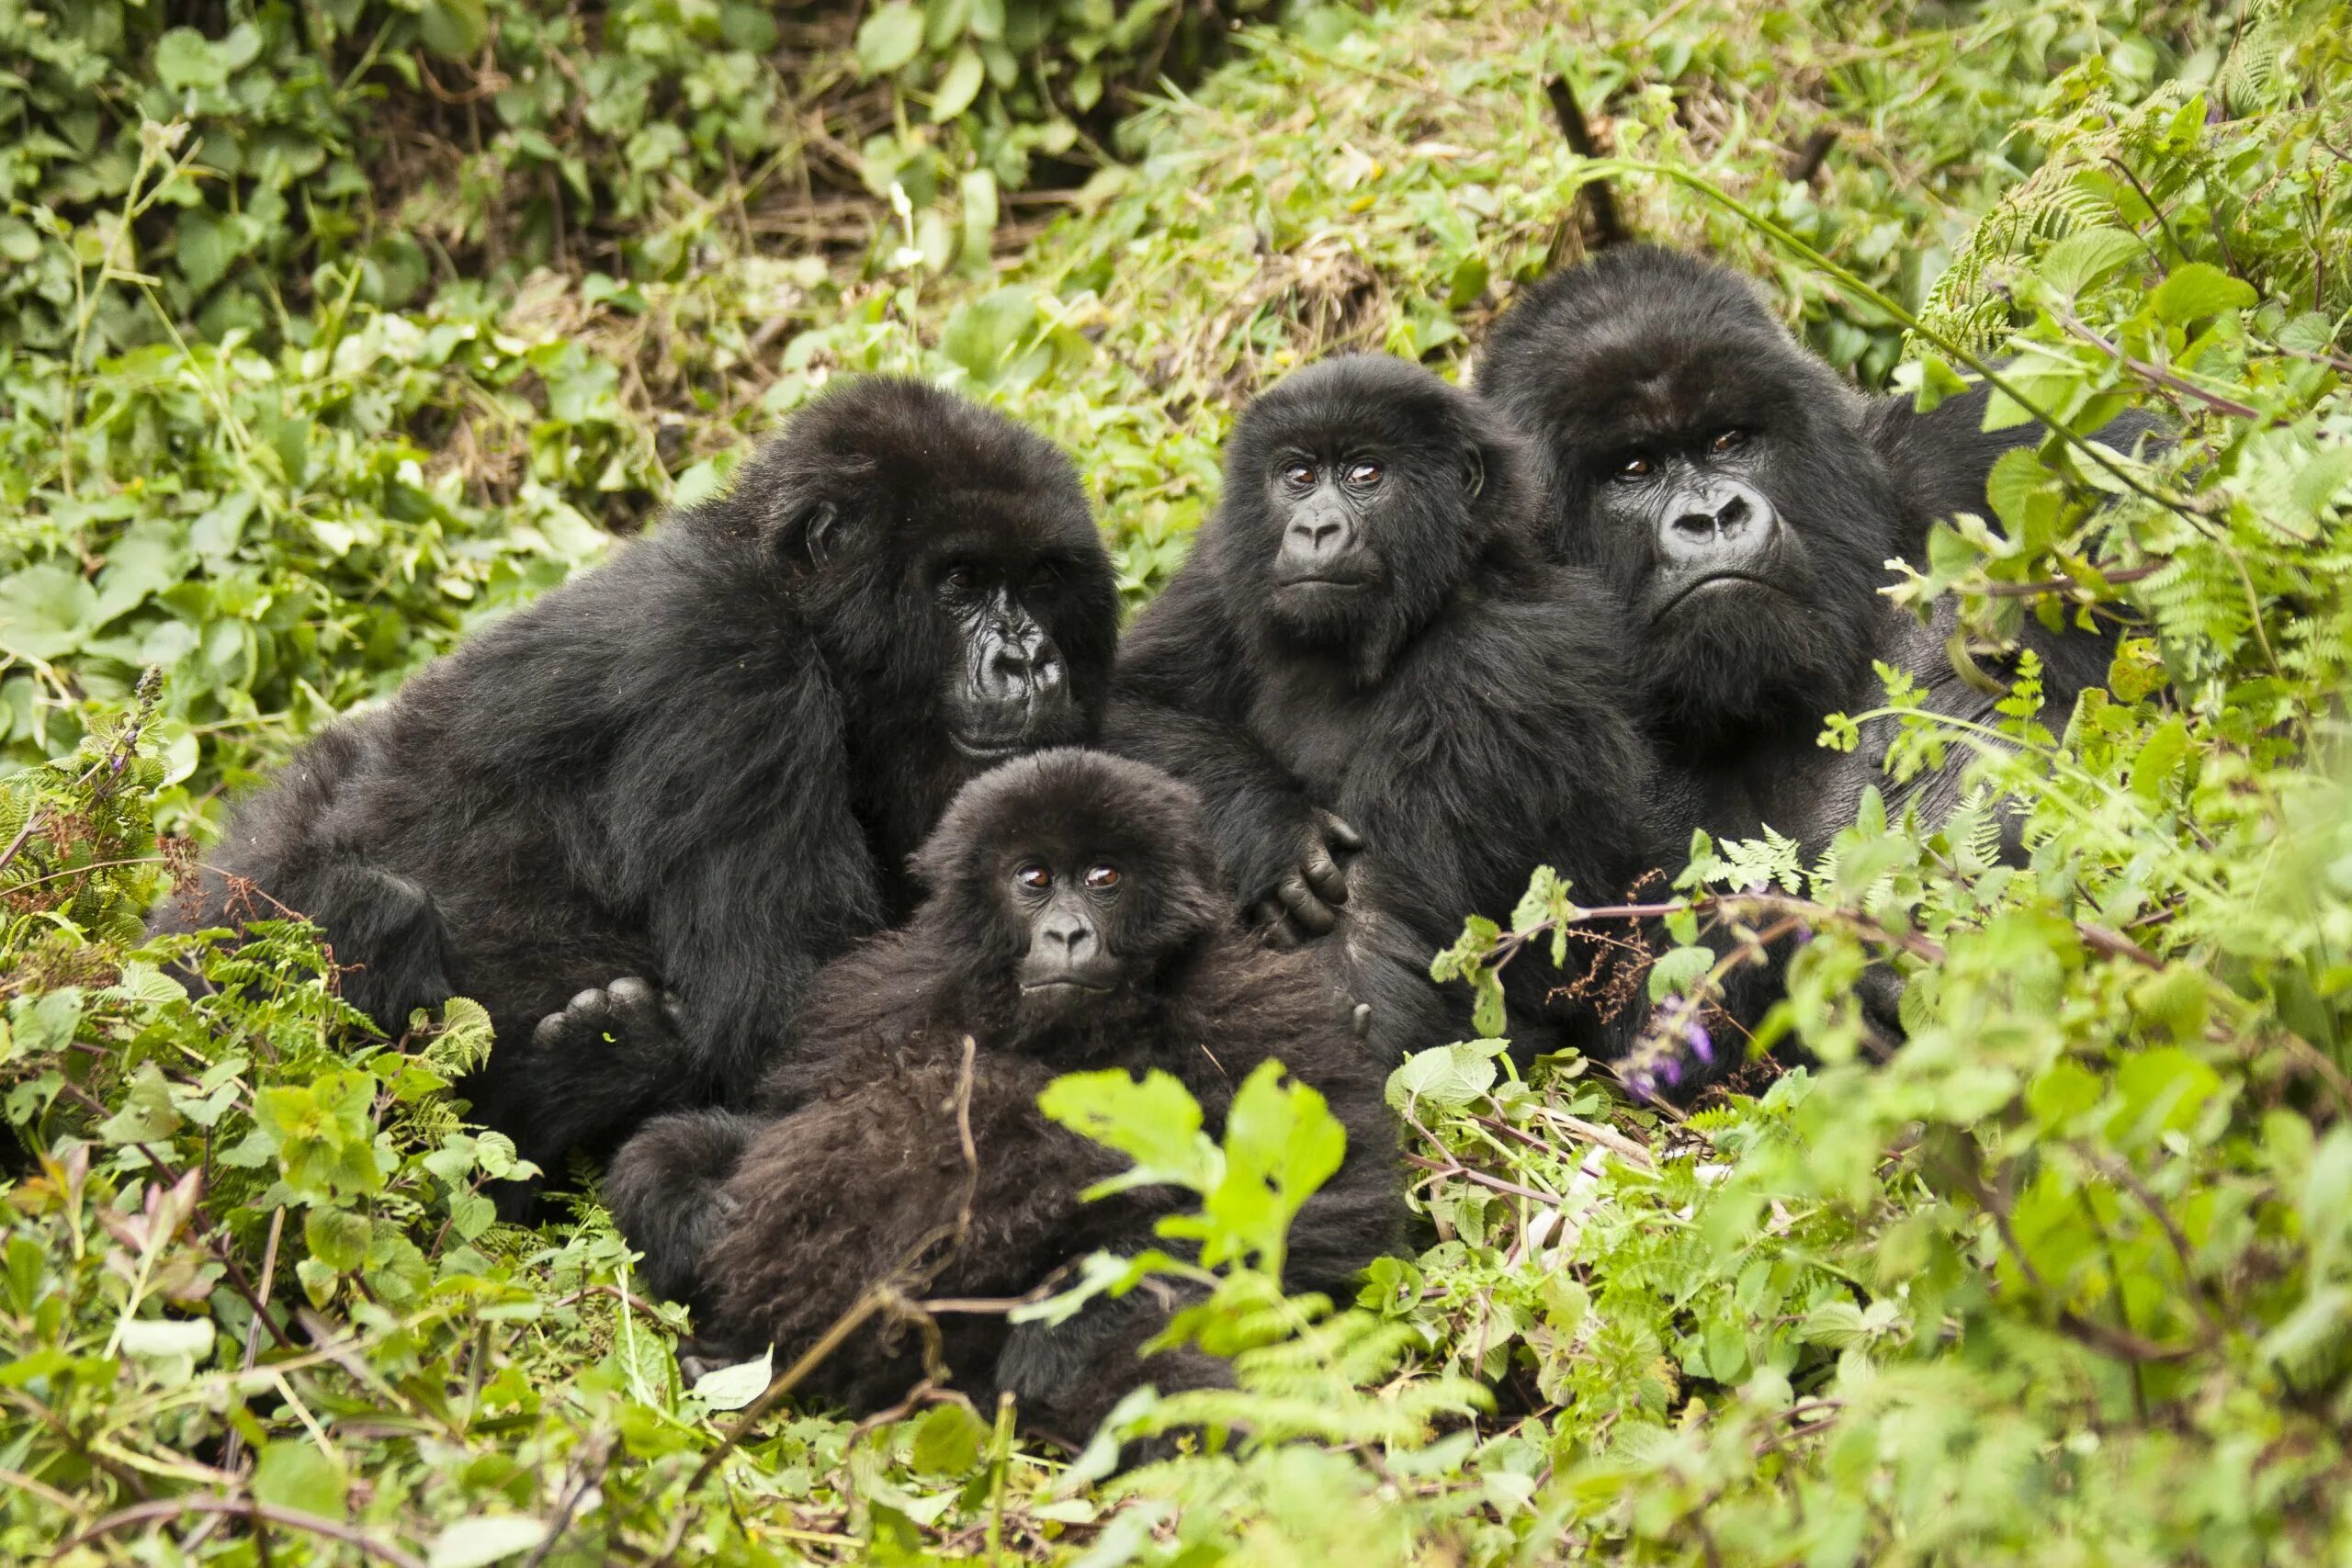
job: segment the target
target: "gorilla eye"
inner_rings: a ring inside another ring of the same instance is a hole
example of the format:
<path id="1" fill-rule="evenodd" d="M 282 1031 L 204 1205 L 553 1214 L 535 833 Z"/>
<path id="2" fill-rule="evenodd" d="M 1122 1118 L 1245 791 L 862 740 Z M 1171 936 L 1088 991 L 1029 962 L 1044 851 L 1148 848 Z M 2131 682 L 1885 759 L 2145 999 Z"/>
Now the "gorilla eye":
<path id="1" fill-rule="evenodd" d="M 978 575 L 975 570 L 967 566 L 957 566 L 948 571 L 944 580 L 946 585 L 959 592 L 970 592 L 978 586 Z"/>
<path id="2" fill-rule="evenodd" d="M 1101 891 L 1114 887 L 1121 882 L 1121 874 L 1116 868 L 1106 863 L 1099 863 L 1088 869 L 1083 878 L 1084 886 L 1090 889 Z"/>
<path id="3" fill-rule="evenodd" d="M 1304 491 L 1311 488 L 1315 481 L 1315 470 L 1311 465 L 1302 462 L 1296 462 L 1285 466 L 1282 471 L 1282 479 L 1292 490 Z"/>
<path id="4" fill-rule="evenodd" d="M 1349 468 L 1347 476 L 1351 483 L 1367 487 L 1377 483 L 1381 479 L 1384 470 L 1379 463 L 1366 460 L 1355 463 Z"/>
<path id="5" fill-rule="evenodd" d="M 1747 438 L 1747 434 L 1743 430 L 1735 427 L 1724 431 L 1716 435 L 1711 444 L 1711 452 L 1717 455 L 1728 453 L 1744 445 Z"/>
<path id="6" fill-rule="evenodd" d="M 1063 575 L 1061 569 L 1056 564 L 1049 562 L 1041 562 L 1035 566 L 1029 575 L 1028 582 L 1033 589 L 1048 590 L 1059 584 Z"/>
<path id="7" fill-rule="evenodd" d="M 1647 477 L 1653 472 L 1653 462 L 1647 456 L 1636 453 L 1622 460 L 1614 476 L 1621 479 L 1636 479 Z"/>
<path id="8" fill-rule="evenodd" d="M 1051 888 L 1054 880 L 1051 871 L 1043 864 L 1032 862 L 1023 864 L 1014 873 L 1015 881 L 1023 887 L 1035 891 L 1044 891 Z"/>

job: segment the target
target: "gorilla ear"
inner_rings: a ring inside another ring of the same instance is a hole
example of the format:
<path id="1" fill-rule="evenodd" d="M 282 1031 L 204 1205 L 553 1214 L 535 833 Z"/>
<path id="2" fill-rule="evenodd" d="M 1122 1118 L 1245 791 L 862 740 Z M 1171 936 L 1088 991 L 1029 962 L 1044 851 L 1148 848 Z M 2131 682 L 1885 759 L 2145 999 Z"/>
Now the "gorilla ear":
<path id="1" fill-rule="evenodd" d="M 1466 496 L 1473 500 L 1478 498 L 1484 490 L 1487 478 L 1485 455 L 1475 446 L 1465 449 L 1463 457 L 1463 481 Z"/>
<path id="2" fill-rule="evenodd" d="M 813 569 L 821 569 L 844 537 L 846 532 L 840 509 L 830 501 L 820 499 L 805 503 L 789 513 L 777 536 L 777 550 L 788 558 Z"/>

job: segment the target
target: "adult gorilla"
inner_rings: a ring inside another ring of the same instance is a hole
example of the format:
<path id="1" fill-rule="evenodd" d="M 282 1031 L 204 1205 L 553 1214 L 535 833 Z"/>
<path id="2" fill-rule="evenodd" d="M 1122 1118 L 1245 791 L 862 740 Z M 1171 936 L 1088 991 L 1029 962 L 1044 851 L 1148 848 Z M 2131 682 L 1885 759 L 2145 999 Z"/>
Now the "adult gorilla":
<path id="1" fill-rule="evenodd" d="M 1201 791 L 1228 884 L 1278 943 L 1340 928 L 1351 986 L 1372 1004 L 1381 1050 L 1460 1036 L 1459 1023 L 1429 1017 L 1427 980 L 1402 984 L 1475 913 L 1507 916 L 1539 863 L 1557 867 L 1589 903 L 1613 898 L 1657 860 L 1643 815 L 1659 805 L 1654 759 L 1627 707 L 1628 642 L 1611 594 L 1587 572 L 1543 562 L 1522 445 L 1475 398 L 1402 361 L 1366 355 L 1327 361 L 1293 375 L 1243 412 L 1227 447 L 1222 503 L 1184 568 L 1133 629 L 1122 651 L 1106 743 L 1166 768 Z M 1552 994 L 1576 977 L 1546 976 L 1531 959 L 1510 966 L 1515 1036 L 1524 1049 L 1555 1035 L 1589 1051 L 1609 1046 L 1594 1000 Z"/>
<path id="2" fill-rule="evenodd" d="M 746 1100 L 770 1042 L 818 964 L 911 908 L 904 864 L 964 781 L 1014 752 L 1087 739 L 1098 724 L 1117 631 L 1114 575 L 1071 465 L 1053 446 L 1000 415 L 911 380 L 871 378 L 821 397 L 747 464 L 729 496 L 687 508 L 608 564 L 545 596 L 421 673 L 381 710 L 328 730 L 298 754 L 276 787 L 236 815 L 193 927 L 220 925 L 256 911 L 246 885 L 324 927 L 354 1003 L 394 1033 L 413 1010 L 466 994 L 489 1008 L 499 1042 L 487 1068 L 463 1087 L 480 1116 L 547 1169 L 574 1145 L 599 1152 L 664 1107 Z M 649 1026 L 666 990 L 675 1027 Z"/>
<path id="3" fill-rule="evenodd" d="M 1817 853 L 1852 817 L 1863 787 L 1880 782 L 1896 807 L 1902 793 L 1883 785 L 1871 747 L 1859 761 L 1816 747 L 1823 715 L 1881 705 L 1873 659 L 1904 667 L 1928 687 L 1930 708 L 1984 722 L 1997 699 L 1963 682 L 1945 653 L 1953 608 L 1927 628 L 1880 595 L 1892 557 L 1920 554 L 1930 522 L 1961 509 L 1984 511 L 1984 480 L 2000 453 L 2040 434 L 1980 432 L 1981 394 L 1917 416 L 1903 400 L 1866 400 L 1793 340 L 1745 279 L 1703 260 L 1628 246 L 1539 283 L 1497 323 L 1478 374 L 1478 389 L 1532 436 L 1544 457 L 1551 551 L 1604 575 L 1633 616 L 1657 739 L 1703 785 L 1705 826 L 1719 833 L 1750 837 L 1767 821 Z M 2104 678 L 2111 639 L 2094 633 L 2049 634 L 2035 625 L 2025 638 L 2045 663 L 2044 695 L 2062 716 L 2084 685 Z M 1930 820 L 1955 804 L 1960 768 L 1917 782 Z M 2148 425 L 2134 417 L 2102 434 L 2122 446 Z"/>
<path id="4" fill-rule="evenodd" d="M 872 1286 L 959 1297 L 1019 1295 L 1088 1252 L 1162 1247 L 1154 1222 L 1181 1205 L 1177 1189 L 1149 1184 L 1088 1201 L 1088 1190 L 1127 1171 L 1127 1159 L 1046 1119 L 1037 1097 L 1058 1073 L 1161 1071 L 1184 1084 L 1216 1133 L 1252 1072 L 1275 1059 L 1323 1097 L 1346 1131 L 1345 1155 L 1293 1227 L 1284 1282 L 1344 1297 L 1356 1273 L 1403 1235 L 1403 1180 L 1383 1091 L 1388 1070 L 1354 1038 L 1348 1004 L 1310 954 L 1267 952 L 1234 927 L 1193 792 L 1151 768 L 1100 753 L 1059 750 L 1005 764 L 959 795 L 919 861 L 932 892 L 909 925 L 866 942 L 819 975 L 763 1095 L 766 1122 L 709 1110 L 659 1118 L 621 1149 L 605 1189 L 624 1234 L 645 1251 L 648 1281 L 696 1305 L 696 1359 L 732 1362 L 774 1347 L 780 1366 L 806 1352 Z M 951 1314 L 937 1321 L 958 1385 L 980 1403 L 1001 1389 L 1019 1397 L 1023 1423 L 1082 1441 L 1122 1394 L 1147 1379 L 1163 1390 L 1228 1381 L 1224 1366 L 1193 1350 L 1139 1355 L 1169 1317 L 1170 1293 L 1148 1287 L 1091 1304 L 1069 1323 L 1010 1325 L 1001 1314 Z M 888 1315 L 847 1340 L 802 1386 L 865 1412 L 896 1402 L 922 1373 L 918 1337 Z"/>

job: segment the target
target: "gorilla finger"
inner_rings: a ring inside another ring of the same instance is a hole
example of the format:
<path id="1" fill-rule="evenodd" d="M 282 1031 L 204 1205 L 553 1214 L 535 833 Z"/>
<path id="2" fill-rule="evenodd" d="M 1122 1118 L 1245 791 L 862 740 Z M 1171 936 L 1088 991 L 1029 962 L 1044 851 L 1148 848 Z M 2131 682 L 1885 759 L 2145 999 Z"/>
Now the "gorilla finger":
<path id="1" fill-rule="evenodd" d="M 1346 873 L 1332 857 L 1321 840 L 1311 843 L 1301 868 L 1306 882 L 1314 894 L 1328 905 L 1337 906 L 1346 903 L 1349 891 Z"/>
<path id="2" fill-rule="evenodd" d="M 1354 1007 L 1351 1016 L 1351 1032 L 1358 1041 L 1366 1040 L 1369 1035 L 1373 1016 L 1373 1010 L 1370 1003 L 1359 1002 Z"/>
<path id="3" fill-rule="evenodd" d="M 646 981 L 633 976 L 616 980 L 607 989 L 615 1021 L 633 1036 L 656 1036 L 667 1032 L 660 994 Z"/>
<path id="4" fill-rule="evenodd" d="M 1323 836 L 1328 842 L 1346 851 L 1358 851 L 1363 847 L 1363 840 L 1360 832 L 1335 813 L 1318 809 L 1317 813 Z"/>
<path id="5" fill-rule="evenodd" d="M 1287 919 L 1275 919 L 1262 926 L 1259 934 L 1261 944 L 1272 951 L 1284 952 L 1295 950 L 1301 945 L 1301 937 Z"/>
<path id="6" fill-rule="evenodd" d="M 1288 912 L 1288 917 L 1310 935 L 1322 935 L 1333 930 L 1337 923 L 1337 912 L 1310 889 L 1302 876 L 1295 872 L 1278 886 L 1277 896 Z"/>

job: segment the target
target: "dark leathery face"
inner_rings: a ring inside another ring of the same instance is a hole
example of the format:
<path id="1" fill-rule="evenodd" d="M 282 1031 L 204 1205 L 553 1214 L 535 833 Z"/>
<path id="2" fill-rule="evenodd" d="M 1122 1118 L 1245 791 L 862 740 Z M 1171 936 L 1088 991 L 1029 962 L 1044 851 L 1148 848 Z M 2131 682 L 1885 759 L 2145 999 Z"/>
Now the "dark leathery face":
<path id="1" fill-rule="evenodd" d="M 1551 545 L 1557 557 L 1595 568 L 1614 586 L 1634 618 L 1656 707 L 1677 742 L 1698 746 L 1753 726 L 1785 723 L 1790 709 L 1839 700 L 1867 668 L 1898 507 L 1893 482 L 1862 433 L 1862 400 L 1791 337 L 1743 278 L 1695 258 L 1636 247 L 1612 251 L 1537 285 L 1498 321 L 1478 375 L 1478 388 L 1534 441 L 1544 474 Z"/>
<path id="2" fill-rule="evenodd" d="M 883 699 L 865 705 L 937 729 L 975 771 L 1019 752 L 1091 737 L 1104 700 L 1117 624 L 1116 580 L 1072 464 L 1051 443 L 994 411 L 916 380 L 867 377 L 825 395 L 795 416 L 786 440 L 763 454 L 740 483 L 768 496 L 772 548 L 793 576 L 793 592 L 837 678 Z"/>
<path id="3" fill-rule="evenodd" d="M 1514 516 L 1525 466 L 1517 447 L 1480 417 L 1471 396 L 1404 360 L 1369 355 L 1336 357 L 1295 372 L 1253 402 L 1239 419 L 1227 447 L 1223 495 L 1211 547 L 1221 581 L 1250 619 L 1291 643 L 1344 653 L 1365 681 L 1376 680 L 1395 653 L 1430 619 L 1495 540 L 1494 519 Z"/>
<path id="4" fill-rule="evenodd" d="M 1147 764 L 1079 749 L 1052 749 L 989 770 L 960 791 L 915 864 L 932 892 L 916 919 L 943 931 L 985 934 L 967 958 L 980 982 L 1017 991 L 1019 1018 L 1033 1029 L 1091 1012 L 1126 1011 L 1146 1001 L 1176 956 L 1189 951 L 1227 917 L 1197 798 L 1190 789 Z"/>

